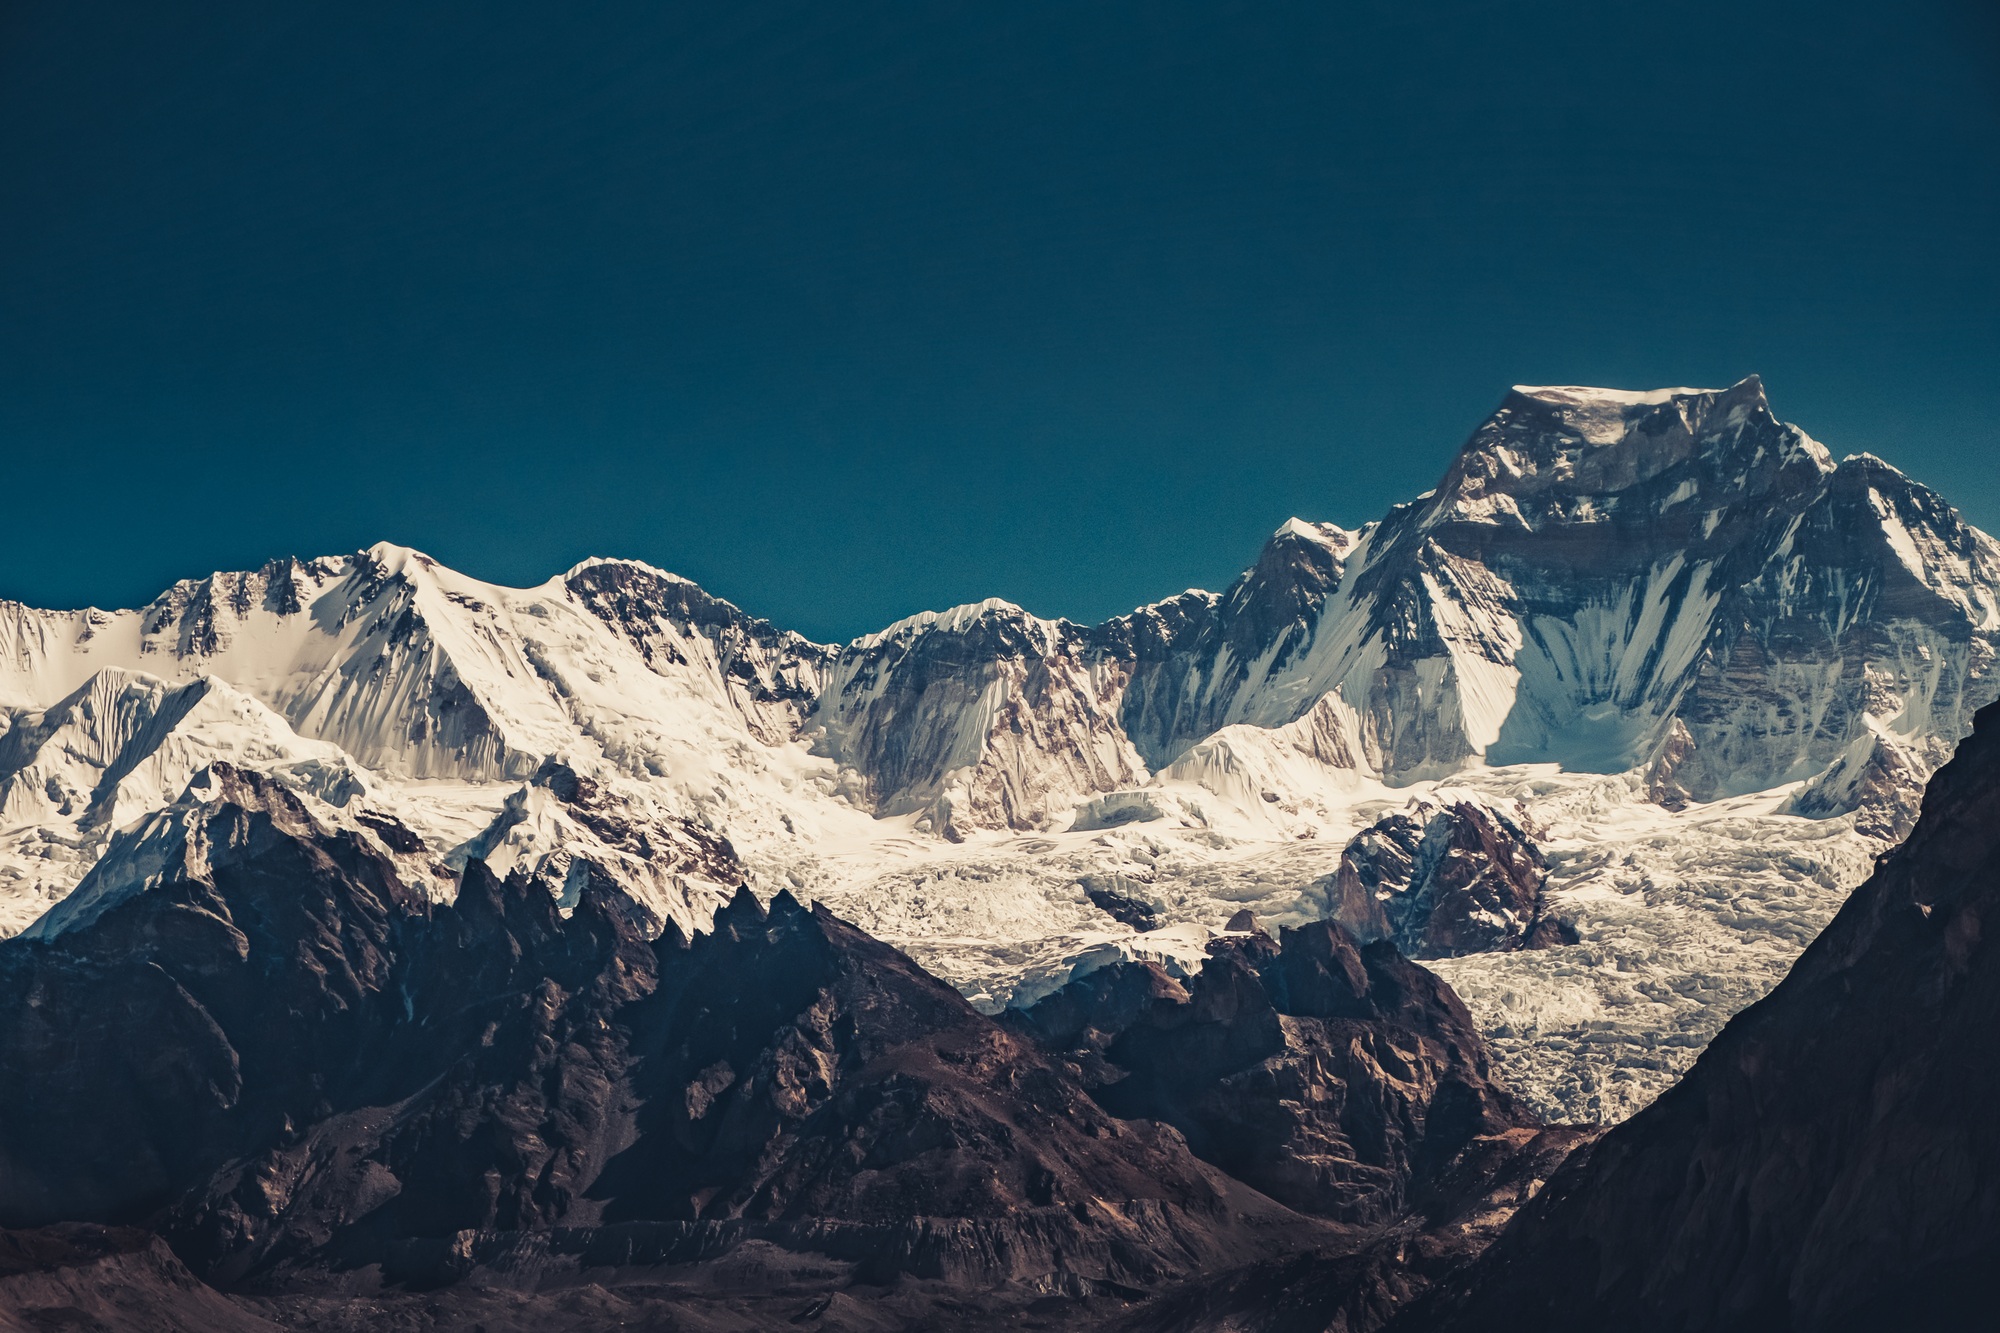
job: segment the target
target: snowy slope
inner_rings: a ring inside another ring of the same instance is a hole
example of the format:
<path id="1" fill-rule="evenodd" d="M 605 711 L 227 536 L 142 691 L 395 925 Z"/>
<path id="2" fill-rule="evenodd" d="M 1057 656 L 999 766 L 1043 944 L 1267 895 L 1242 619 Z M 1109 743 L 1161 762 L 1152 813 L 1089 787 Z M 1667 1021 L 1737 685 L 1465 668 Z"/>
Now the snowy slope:
<path id="1" fill-rule="evenodd" d="M 1916 791 L 2000 685 L 2000 549 L 1934 494 L 1868 454 L 1842 460 L 1773 415 L 1755 378 L 1721 390 L 1514 389 L 1451 462 L 1437 489 L 1357 530 L 1293 519 L 1272 534 L 1254 566 L 1220 594 L 1191 590 L 1095 627 L 1042 619 L 1000 600 L 915 616 L 843 646 L 815 644 L 637 561 L 594 560 L 526 590 L 487 585 L 396 545 L 180 583 L 140 610 L 54 612 L 0 603 L 0 931 L 19 931 L 75 890 L 102 901 L 148 883 L 147 866 L 200 840 L 202 796 L 224 771 L 269 775 L 312 819 L 390 839 L 444 894 L 468 858 L 541 877 L 564 899 L 594 870 L 624 883 L 662 919 L 698 929 L 735 882 L 817 896 L 992 1006 L 1032 998 L 1112 956 L 1198 966 L 1202 942 L 1246 906 L 1272 925 L 1323 917 L 1350 841 L 1372 826 L 1430 828 L 1444 809 L 1518 815 L 1543 898 L 1534 918 L 1500 910 L 1502 952 L 1397 917 L 1399 939 L 1457 941 L 1440 960 L 1530 1098 L 1554 1115 L 1624 1115 L 1666 1083 L 1731 1013 L 1769 986 L 1879 851 L 1907 830 Z"/>

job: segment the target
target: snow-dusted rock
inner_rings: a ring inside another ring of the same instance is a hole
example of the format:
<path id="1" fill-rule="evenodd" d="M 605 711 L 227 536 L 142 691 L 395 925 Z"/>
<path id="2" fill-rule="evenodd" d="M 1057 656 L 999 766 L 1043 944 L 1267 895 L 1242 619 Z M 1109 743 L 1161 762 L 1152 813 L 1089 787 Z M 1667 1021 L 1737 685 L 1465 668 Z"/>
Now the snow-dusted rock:
<path id="1" fill-rule="evenodd" d="M 1045 829 L 1066 824 L 1080 799 L 1145 780 L 1147 769 L 1118 723 L 1116 705 L 1123 678 L 1092 659 L 1090 636 L 1067 622 L 1041 620 L 1004 601 L 993 601 L 912 617 L 848 645 L 835 664 L 814 718 L 823 751 L 860 776 L 867 804 L 882 814 L 921 813 L 920 825 L 954 840 L 975 829 Z"/>
<path id="2" fill-rule="evenodd" d="M 1543 908 L 1542 893 L 1549 867 L 1527 828 L 1502 809 L 1471 794 L 1440 792 L 1437 798 L 1414 801 L 1407 809 L 1386 816 L 1348 842 L 1335 873 L 1322 882 L 1331 916 L 1365 943 L 1388 938 L 1407 956 L 1422 958 L 1551 946 L 1577 942 L 1573 931 Z"/>

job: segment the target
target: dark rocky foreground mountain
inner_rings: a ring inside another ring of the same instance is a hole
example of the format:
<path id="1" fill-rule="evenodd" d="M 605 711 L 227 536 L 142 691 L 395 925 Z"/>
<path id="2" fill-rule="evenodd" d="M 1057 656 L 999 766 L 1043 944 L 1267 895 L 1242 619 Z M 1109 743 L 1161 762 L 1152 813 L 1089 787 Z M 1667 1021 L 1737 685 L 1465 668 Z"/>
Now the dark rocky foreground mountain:
<path id="1" fill-rule="evenodd" d="M 1931 782 L 1913 835 L 1880 866 L 1772 994 L 1734 1019 L 1677 1087 L 1564 1166 L 1480 1261 L 1401 1319 L 1395 1327 L 1435 1333 L 1622 1329 L 1821 1333 L 1839 1330 L 1984 1328 L 1995 1322 L 1994 1273 L 2000 1265 L 2000 958 L 1992 938 L 2000 906 L 2000 705 L 1980 712 L 1974 734 Z"/>
<path id="2" fill-rule="evenodd" d="M 1105 968 L 1003 1024 L 983 1016 L 893 948 L 782 893 L 765 908 L 744 891 L 692 941 L 601 878 L 586 883 L 565 915 L 547 884 L 469 864 L 449 906 L 413 889 L 382 848 L 406 841 L 389 828 L 330 831 L 284 786 L 221 766 L 187 800 L 186 841 L 143 890 L 92 905 L 61 933 L 0 944 L 0 1225 L 13 1227 L 0 1307 L 29 1326 L 125 1327 L 96 1310 L 157 1306 L 160 1327 L 260 1327 L 610 1328 L 635 1318 L 655 1327 L 971 1327 L 1023 1318 L 1062 1328 L 1140 1320 L 1276 1260 L 1368 1255 L 1335 1296 L 1385 1311 L 1424 1275 L 1378 1257 L 1391 1235 L 1461 1256 L 1482 1234 L 1463 1221 L 1554 1162 L 1575 1132 L 1539 1130 L 1491 1077 L 1483 1045 L 1450 988 L 1382 943 L 1364 947 L 1328 922 L 1272 938 L 1243 922 L 1187 987 L 1147 965 Z"/>

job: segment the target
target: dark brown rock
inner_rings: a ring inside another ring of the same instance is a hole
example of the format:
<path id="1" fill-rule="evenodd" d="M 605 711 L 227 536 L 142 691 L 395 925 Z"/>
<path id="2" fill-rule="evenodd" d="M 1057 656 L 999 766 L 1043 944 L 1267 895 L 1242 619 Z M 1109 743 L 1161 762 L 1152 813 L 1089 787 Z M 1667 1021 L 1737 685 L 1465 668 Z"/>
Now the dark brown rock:
<path id="1" fill-rule="evenodd" d="M 0 1231 L 0 1330 L 9 1333 L 49 1330 L 88 1330 L 92 1333 L 276 1333 L 279 1326 L 236 1304 L 196 1279 L 158 1236 L 141 1229 L 72 1223 L 25 1231 Z"/>
<path id="2" fill-rule="evenodd" d="M 1524 825 L 1501 811 L 1478 801 L 1459 800 L 1388 815 L 1351 840 L 1334 875 L 1322 883 L 1332 917 L 1366 943 L 1385 938 L 1412 957 L 1443 957 L 1574 942 L 1576 936 L 1545 912 L 1542 894 L 1548 875 L 1547 863 Z"/>
<path id="3" fill-rule="evenodd" d="M 1199 1155 L 1292 1207 L 1349 1222 L 1380 1222 L 1402 1212 L 1416 1189 L 1474 1139 L 1531 1123 L 1509 1094 L 1493 1080 L 1486 1051 L 1462 1005 L 1443 982 L 1381 943 L 1363 947 L 1335 923 L 1324 922 L 1270 936 L 1218 939 L 1203 970 L 1184 987 L 1147 964 L 1123 964 L 1098 970 L 1038 1003 L 1023 1018 L 1119 1116 L 1158 1119 L 1176 1127 Z"/>

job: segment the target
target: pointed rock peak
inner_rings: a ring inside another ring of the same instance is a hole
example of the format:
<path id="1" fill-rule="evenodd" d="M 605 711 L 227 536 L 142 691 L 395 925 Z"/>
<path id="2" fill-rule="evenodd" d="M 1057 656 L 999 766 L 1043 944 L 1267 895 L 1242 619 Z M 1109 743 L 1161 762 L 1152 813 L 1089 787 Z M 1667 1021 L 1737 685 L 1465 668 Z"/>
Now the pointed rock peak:
<path id="1" fill-rule="evenodd" d="M 942 611 L 927 611 L 903 618 L 882 630 L 853 641 L 851 648 L 864 650 L 891 641 L 911 641 L 931 633 L 952 634 L 997 630 L 1003 633 L 1026 631 L 1057 632 L 1069 622 L 1044 619 L 1005 599 L 995 597 L 955 606 Z"/>
<path id="2" fill-rule="evenodd" d="M 1303 541 L 1328 548 L 1340 555 L 1351 549 L 1360 533 L 1342 528 L 1335 524 L 1309 521 L 1295 516 L 1286 520 L 1270 537 L 1269 544 L 1273 545 L 1295 541 Z"/>
<path id="3" fill-rule="evenodd" d="M 1840 461 L 1840 467 L 1853 467 L 1864 470 L 1881 469 L 1901 475 L 1900 471 L 1879 456 L 1867 451 L 1862 451 L 1844 456 Z"/>
<path id="4" fill-rule="evenodd" d="M 1257 562 L 1238 582 L 1270 579 L 1274 577 L 1311 571 L 1319 583 L 1337 582 L 1345 559 L 1353 550 L 1360 534 L 1329 523 L 1318 523 L 1292 518 L 1274 532 L 1261 550 Z"/>
<path id="5" fill-rule="evenodd" d="M 494 874 L 484 859 L 475 857 L 467 860 L 461 871 L 454 906 L 459 912 L 477 912 L 483 910 L 495 915 L 504 915 L 504 886 L 500 878 Z"/>
<path id="6" fill-rule="evenodd" d="M 1224 930 L 1233 933 L 1264 933 L 1262 927 L 1254 913 L 1248 909 L 1242 909 L 1231 916 L 1225 924 Z"/>
<path id="7" fill-rule="evenodd" d="M 1721 506 L 1811 484 L 1835 467 L 1825 449 L 1800 430 L 1773 417 L 1760 379 L 1753 375 L 1725 388 L 1630 391 L 1564 386 L 1517 386 L 1472 436 L 1438 488 L 1428 510 L 1430 517 L 1534 529 L 1548 523 L 1603 522 L 1635 509 L 1662 513 L 1676 506 Z"/>
<path id="8" fill-rule="evenodd" d="M 272 776 L 217 760 L 194 772 L 176 805 L 202 805 L 231 804 L 247 810 L 261 810 L 289 815 L 303 821 L 309 817 L 300 797 Z"/>
<path id="9" fill-rule="evenodd" d="M 742 928 L 760 927 L 768 920 L 766 912 L 746 883 L 740 886 L 727 904 L 716 913 L 714 920 L 715 929 L 719 932 L 727 925 Z"/>
<path id="10" fill-rule="evenodd" d="M 1697 439 L 1756 417 L 1771 419 L 1771 411 L 1760 376 L 1750 375 L 1723 389 L 1679 388 L 1633 391 L 1571 386 L 1515 386 L 1496 412 L 1473 438 L 1475 444 L 1496 425 L 1530 431 L 1553 431 L 1589 445 L 1642 444 L 1680 427 L 1678 432 Z"/>
<path id="11" fill-rule="evenodd" d="M 1837 471 L 1840 481 L 1850 481 L 1893 491 L 1917 491 L 1931 496 L 1934 492 L 1879 456 L 1866 452 L 1846 456 L 1840 460 Z"/>
<path id="12" fill-rule="evenodd" d="M 796 919 L 810 918 L 811 914 L 799 901 L 787 887 L 778 891 L 769 904 L 768 917 L 772 922 L 788 923 Z"/>
<path id="13" fill-rule="evenodd" d="M 593 916 L 623 927 L 639 938 L 650 939 L 664 934 L 661 916 L 639 901 L 621 884 L 592 865 L 587 866 L 583 884 L 577 895 L 575 917 Z"/>

